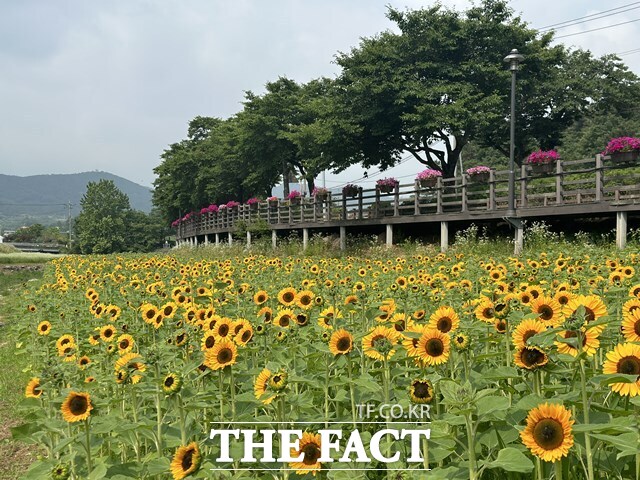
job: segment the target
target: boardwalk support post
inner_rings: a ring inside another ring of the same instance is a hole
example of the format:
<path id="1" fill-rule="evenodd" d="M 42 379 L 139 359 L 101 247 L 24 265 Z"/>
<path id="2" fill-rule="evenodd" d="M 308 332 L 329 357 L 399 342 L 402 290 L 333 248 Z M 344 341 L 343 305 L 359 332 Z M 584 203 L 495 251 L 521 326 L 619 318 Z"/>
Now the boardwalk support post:
<path id="1" fill-rule="evenodd" d="M 308 247 L 309 239 L 309 229 L 307 228 L 303 228 L 303 251 L 306 251 Z"/>
<path id="2" fill-rule="evenodd" d="M 220 235 L 219 233 L 215 233 L 215 245 L 218 246 L 220 245 Z"/>
<path id="3" fill-rule="evenodd" d="M 272 248 L 275 249 L 277 248 L 277 234 L 276 230 L 272 230 Z"/>
<path id="4" fill-rule="evenodd" d="M 519 225 L 516 226 L 515 229 L 514 255 L 517 256 L 521 254 L 523 250 L 524 244 L 524 226 L 522 222 L 519 222 Z"/>
<path id="5" fill-rule="evenodd" d="M 251 232 L 249 231 L 246 232 L 247 248 L 250 248 L 251 246 Z"/>
<path id="6" fill-rule="evenodd" d="M 386 227 L 386 246 L 389 247 L 393 246 L 393 225 L 391 224 L 387 224 Z"/>
<path id="7" fill-rule="evenodd" d="M 449 235 L 448 222 L 444 221 L 440 221 L 441 231 L 441 235 L 440 248 L 441 252 L 445 252 L 448 250 L 449 242 Z"/>
<path id="8" fill-rule="evenodd" d="M 340 250 L 344 251 L 346 248 L 346 227 L 342 226 L 340 228 L 339 226 L 340 236 L 340 243 L 339 241 L 340 246 Z"/>
<path id="9" fill-rule="evenodd" d="M 228 232 L 228 244 L 231 246 L 233 243 L 233 237 L 231 232 Z"/>
<path id="10" fill-rule="evenodd" d="M 626 247 L 627 239 L 627 212 L 616 212 L 616 244 L 617 248 L 621 250 Z"/>

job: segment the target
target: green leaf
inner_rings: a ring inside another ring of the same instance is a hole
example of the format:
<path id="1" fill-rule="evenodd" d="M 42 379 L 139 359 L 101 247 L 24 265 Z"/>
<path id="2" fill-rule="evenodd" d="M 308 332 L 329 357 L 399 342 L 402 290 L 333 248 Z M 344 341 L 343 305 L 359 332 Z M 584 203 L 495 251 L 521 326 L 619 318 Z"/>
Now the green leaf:
<path id="1" fill-rule="evenodd" d="M 103 463 L 98 463 L 93 469 L 89 475 L 89 480 L 100 480 L 104 478 L 107 472 L 107 468 L 105 464 Z"/>
<path id="2" fill-rule="evenodd" d="M 150 461 L 146 464 L 146 468 L 149 475 L 153 475 L 168 474 L 170 466 L 170 461 L 166 458 L 157 458 Z"/>
<path id="3" fill-rule="evenodd" d="M 481 398 L 476 402 L 477 411 L 478 417 L 483 416 L 498 411 L 506 411 L 509 407 L 509 401 L 508 397 L 491 395 Z"/>
<path id="4" fill-rule="evenodd" d="M 487 463 L 486 467 L 490 469 L 499 468 L 509 472 L 529 473 L 533 470 L 534 466 L 532 461 L 518 449 L 511 447 L 506 447 L 498 452 L 496 460 Z"/>

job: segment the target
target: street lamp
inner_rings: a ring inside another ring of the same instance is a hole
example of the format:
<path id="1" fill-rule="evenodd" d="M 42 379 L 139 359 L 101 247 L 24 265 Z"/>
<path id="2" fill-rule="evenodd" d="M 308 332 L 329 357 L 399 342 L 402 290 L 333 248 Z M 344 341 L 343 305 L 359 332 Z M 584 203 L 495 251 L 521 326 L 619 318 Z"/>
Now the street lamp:
<path id="1" fill-rule="evenodd" d="M 512 73 L 511 92 L 510 136 L 510 159 L 509 168 L 508 191 L 508 207 L 507 218 L 515 217 L 515 129 L 515 102 L 516 80 L 516 74 L 520 62 L 524 60 L 524 56 L 520 54 L 517 49 L 513 49 L 508 56 L 504 57 L 504 62 L 509 63 L 509 68 Z M 517 228 L 519 226 L 513 225 Z"/>

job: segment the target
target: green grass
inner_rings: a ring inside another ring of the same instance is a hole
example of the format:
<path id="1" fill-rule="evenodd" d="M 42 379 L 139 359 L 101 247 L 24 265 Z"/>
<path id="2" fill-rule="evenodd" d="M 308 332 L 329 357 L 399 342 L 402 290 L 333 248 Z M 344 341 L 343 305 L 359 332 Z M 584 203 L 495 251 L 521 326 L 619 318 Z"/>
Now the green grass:
<path id="1" fill-rule="evenodd" d="M 2 243 L 4 244 L 0 244 L 0 254 L 16 253 L 20 251 L 11 245 L 7 244 Z"/>
<path id="2" fill-rule="evenodd" d="M 43 271 L 17 271 L 19 272 L 0 273 L 0 323 L 4 324 L 0 329 L 0 392 L 0 480 L 17 479 L 34 459 L 37 449 L 33 446 L 12 440 L 10 429 L 22 423 L 22 419 L 18 413 L 16 406 L 23 397 L 24 387 L 28 379 L 28 374 L 24 372 L 28 363 L 28 357 L 16 355 L 16 340 L 13 325 L 16 320 L 20 318 L 20 309 L 24 307 L 24 302 L 21 292 L 26 288 L 33 289 L 36 283 L 31 280 L 42 279 Z"/>
<path id="3" fill-rule="evenodd" d="M 44 263 L 56 258 L 59 258 L 59 255 L 54 254 L 40 253 L 20 252 L 14 253 L 0 253 L 0 264 L 25 264 Z"/>

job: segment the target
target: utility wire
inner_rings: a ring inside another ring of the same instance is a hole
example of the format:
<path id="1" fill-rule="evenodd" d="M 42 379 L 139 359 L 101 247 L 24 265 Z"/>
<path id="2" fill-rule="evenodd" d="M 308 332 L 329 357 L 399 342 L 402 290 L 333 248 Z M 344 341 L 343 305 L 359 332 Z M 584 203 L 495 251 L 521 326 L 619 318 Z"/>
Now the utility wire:
<path id="1" fill-rule="evenodd" d="M 584 16 L 545 26 L 538 28 L 539 31 L 548 30 L 553 30 L 557 28 L 565 28 L 559 25 L 564 25 L 568 23 L 577 22 L 586 19 L 599 16 L 616 10 L 620 10 L 631 6 L 640 4 L 640 2 L 632 2 L 632 3 L 620 6 L 615 8 Z M 623 12 L 616 12 L 606 16 L 614 15 Z M 590 21 L 589 19 L 585 21 Z"/>
<path id="2" fill-rule="evenodd" d="M 615 27 L 618 26 L 633 23 L 639 21 L 640 21 L 640 18 L 632 20 L 605 26 L 580 32 L 573 33 L 555 37 L 554 39 L 558 39 L 570 37 L 583 34 L 602 30 Z"/>

